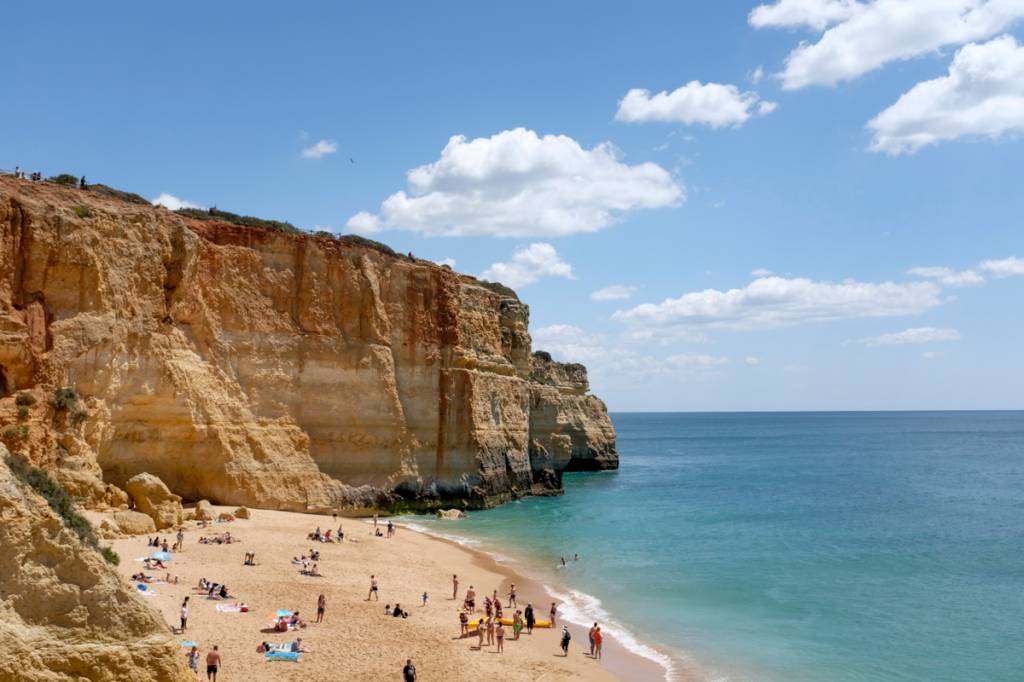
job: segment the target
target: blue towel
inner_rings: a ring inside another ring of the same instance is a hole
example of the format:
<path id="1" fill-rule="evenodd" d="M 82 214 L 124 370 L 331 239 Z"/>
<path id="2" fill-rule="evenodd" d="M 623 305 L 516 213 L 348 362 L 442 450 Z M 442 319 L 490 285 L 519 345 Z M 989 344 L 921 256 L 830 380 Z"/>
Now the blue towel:
<path id="1" fill-rule="evenodd" d="M 197 643 L 190 641 L 182 641 L 181 643 L 181 647 L 186 648 L 190 648 L 197 645 L 195 644 Z"/>
<path id="2" fill-rule="evenodd" d="M 269 651 L 264 655 L 271 659 L 294 661 L 298 661 L 300 653 L 296 652 Z"/>

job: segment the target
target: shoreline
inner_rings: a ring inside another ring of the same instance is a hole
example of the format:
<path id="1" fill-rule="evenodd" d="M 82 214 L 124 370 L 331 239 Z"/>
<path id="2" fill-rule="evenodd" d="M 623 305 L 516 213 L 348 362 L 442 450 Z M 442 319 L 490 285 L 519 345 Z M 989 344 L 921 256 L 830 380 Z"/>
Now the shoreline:
<path id="1" fill-rule="evenodd" d="M 616 632 L 606 629 L 606 624 L 597 618 L 598 624 L 602 626 L 605 636 L 601 665 L 618 679 L 633 682 L 694 682 L 698 679 L 683 670 L 679 660 L 650 644 L 645 643 L 618 623 L 613 626 Z M 572 635 L 574 645 L 585 646 L 588 640 L 588 630 L 591 622 L 579 615 L 575 618 L 566 617 L 563 606 L 568 603 L 572 609 L 577 608 L 565 599 L 565 594 L 557 588 L 583 595 L 567 585 L 551 586 L 544 579 L 530 574 L 531 563 L 525 564 L 525 570 L 510 566 L 502 561 L 499 557 L 480 547 L 467 545 L 466 541 L 474 543 L 478 541 L 444 534 L 416 523 L 400 521 L 395 524 L 408 531 L 415 532 L 460 550 L 470 555 L 473 561 L 479 565 L 506 576 L 501 588 L 506 588 L 513 581 L 521 592 L 534 594 L 542 591 L 549 598 L 541 612 L 546 614 L 548 606 L 552 600 L 559 604 L 559 625 L 567 624 Z M 623 634 L 640 646 L 649 650 L 650 654 L 641 653 L 623 643 Z"/>
<path id="2" fill-rule="evenodd" d="M 479 600 L 496 588 L 505 604 L 508 584 L 515 581 L 521 609 L 529 600 L 543 619 L 553 598 L 544 584 L 504 565 L 485 553 L 407 526 L 398 519 L 395 539 L 376 538 L 368 519 L 276 511 L 253 509 L 250 518 L 198 528 L 195 522 L 185 522 L 184 552 L 173 553 L 168 572 L 179 577 L 179 583 L 153 583 L 137 597 L 159 611 L 172 630 L 178 625 L 182 599 L 190 596 L 188 629 L 174 638 L 197 643 L 202 658 L 217 643 L 224 658 L 223 682 L 273 680 L 296 675 L 309 682 L 339 679 L 387 679 L 395 677 L 407 658 L 414 660 L 421 680 L 473 680 L 497 676 L 504 680 L 665 680 L 664 670 L 654 662 L 629 651 L 607 632 L 602 662 L 589 658 L 586 628 L 565 621 L 573 635 L 568 657 L 562 656 L 558 643 L 563 618 L 560 612 L 556 629 L 537 629 L 515 641 L 507 627 L 504 655 L 491 646 L 477 647 L 477 636 L 459 637 L 458 608 L 466 589 L 474 584 Z M 126 580 L 142 569 L 141 558 L 152 553 L 145 535 L 113 540 L 112 547 L 123 557 L 117 570 Z M 298 636 L 309 650 L 298 663 L 270 661 L 254 650 L 261 641 L 282 645 Z M 279 609 L 299 610 L 308 627 L 281 634 L 268 629 L 268 615 Z M 313 546 L 321 553 L 319 577 L 302 576 L 290 559 L 307 552 Z M 231 597 L 225 602 L 210 600 L 193 589 L 201 577 L 228 585 Z M 305 536 L 318 526 L 325 529 L 343 524 L 347 542 L 315 544 Z M 200 536 L 228 532 L 238 539 L 230 544 L 200 544 Z M 313 623 L 318 593 L 327 596 L 325 623 Z M 397 619 L 383 614 L 385 604 L 399 602 L 410 617 Z M 380 580 L 379 601 L 366 601 L 370 573 Z M 250 607 L 242 613 L 217 608 L 240 600 Z M 451 574 L 459 573 L 460 599 L 452 600 Z M 257 566 L 243 566 L 243 555 L 256 552 Z M 173 544 L 175 531 L 168 529 L 158 534 Z M 162 579 L 167 569 L 145 570 L 147 574 Z M 422 592 L 429 592 L 429 602 L 421 603 Z M 230 511 L 229 507 L 214 507 L 215 512 Z"/>

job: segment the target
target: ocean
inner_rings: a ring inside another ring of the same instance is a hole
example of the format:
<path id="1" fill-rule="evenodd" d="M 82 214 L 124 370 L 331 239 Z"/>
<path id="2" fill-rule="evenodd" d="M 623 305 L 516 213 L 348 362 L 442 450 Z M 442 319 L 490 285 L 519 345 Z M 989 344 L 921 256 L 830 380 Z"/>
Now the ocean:
<path id="1" fill-rule="evenodd" d="M 564 497 L 526 499 L 455 522 L 416 517 L 415 523 L 475 545 L 536 576 L 567 601 L 564 616 L 583 623 L 596 620 L 641 653 L 650 642 L 659 650 L 645 652 L 675 671 L 696 669 L 705 680 L 785 682 L 816 681 L 1018 681 L 1024 679 L 1024 412 L 867 412 L 857 413 L 613 413 L 622 465 L 618 472 L 566 475 Z"/>

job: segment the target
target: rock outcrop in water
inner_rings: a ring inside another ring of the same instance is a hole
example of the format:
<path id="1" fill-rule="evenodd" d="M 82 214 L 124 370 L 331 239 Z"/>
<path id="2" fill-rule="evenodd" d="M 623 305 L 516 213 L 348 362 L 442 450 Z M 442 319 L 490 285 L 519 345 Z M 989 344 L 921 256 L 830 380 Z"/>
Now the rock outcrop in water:
<path id="1" fill-rule="evenodd" d="M 93 549 L 82 543 L 51 510 L 46 501 L 18 483 L 5 462 L 7 450 L 0 444 L 0 681 L 53 682 L 64 680 L 103 682 L 187 682 L 196 678 L 186 669 L 180 649 L 159 614 L 148 606 Z"/>
<path id="2" fill-rule="evenodd" d="M 487 506 L 523 495 L 559 492 L 562 471 L 616 468 L 615 433 L 602 402 L 589 394 L 585 369 L 531 353 L 527 306 L 510 291 L 363 240 L 312 236 L 185 218 L 161 208 L 124 202 L 92 192 L 0 178 L 0 433 L 9 446 L 52 472 L 69 491 L 99 507 L 124 508 L 129 500 L 121 488 L 136 474 L 151 473 L 186 500 L 297 510 L 375 506 Z"/>

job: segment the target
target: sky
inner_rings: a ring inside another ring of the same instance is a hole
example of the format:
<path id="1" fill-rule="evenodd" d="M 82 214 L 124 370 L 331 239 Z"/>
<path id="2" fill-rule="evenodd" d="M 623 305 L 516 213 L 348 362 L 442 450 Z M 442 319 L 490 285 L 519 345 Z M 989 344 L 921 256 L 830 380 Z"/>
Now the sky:
<path id="1" fill-rule="evenodd" d="M 82 175 L 171 206 L 194 205 L 289 221 L 304 229 L 357 233 L 514 288 L 530 307 L 534 348 L 589 366 L 592 389 L 615 411 L 990 409 L 1023 408 L 1024 190 L 1024 0 L 720 0 L 715 2 L 321 3 L 16 3 L 6 8 L 5 57 L 0 63 L 0 168 Z"/>

